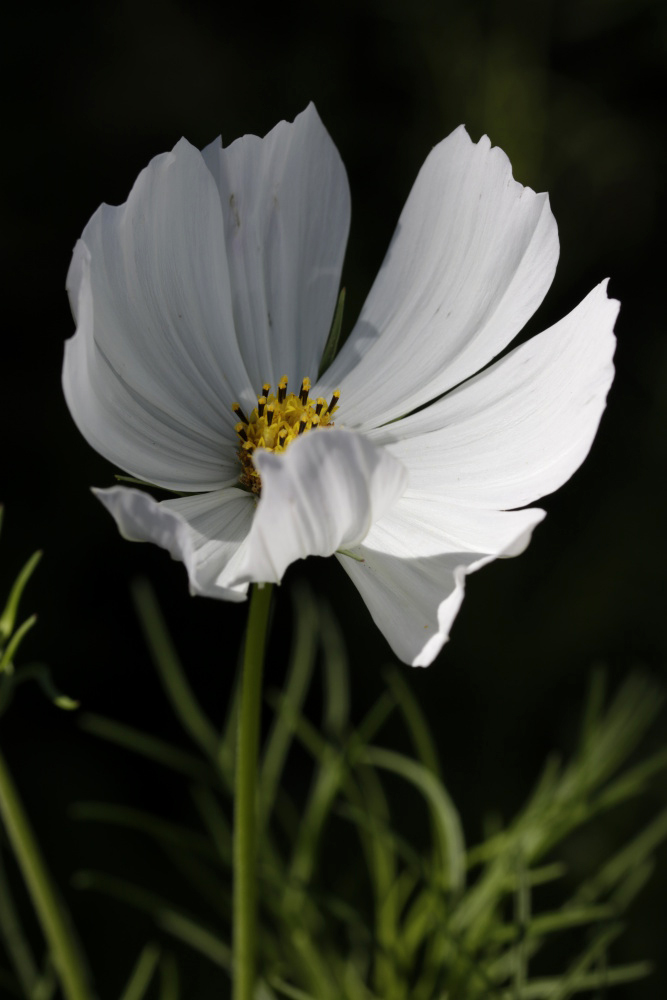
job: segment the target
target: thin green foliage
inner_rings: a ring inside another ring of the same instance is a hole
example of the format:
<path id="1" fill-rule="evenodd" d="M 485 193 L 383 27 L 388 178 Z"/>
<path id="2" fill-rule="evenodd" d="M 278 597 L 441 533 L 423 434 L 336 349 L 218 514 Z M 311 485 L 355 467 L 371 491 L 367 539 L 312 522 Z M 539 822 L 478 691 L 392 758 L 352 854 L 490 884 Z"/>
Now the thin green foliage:
<path id="1" fill-rule="evenodd" d="M 225 865 L 231 865 L 232 849 L 232 832 L 231 825 L 218 798 L 211 789 L 205 786 L 194 786 L 191 791 L 195 804 L 217 854 Z"/>
<path id="2" fill-rule="evenodd" d="M 132 594 L 144 632 L 145 639 L 164 689 L 184 729 L 200 747 L 206 755 L 216 760 L 218 748 L 218 738 L 214 727 L 201 708 L 186 678 L 153 590 L 148 581 L 142 578 L 135 580 L 132 586 Z"/>
<path id="3" fill-rule="evenodd" d="M 294 603 L 297 610 L 295 633 L 289 671 L 285 688 L 285 697 L 290 704 L 292 711 L 275 714 L 262 759 L 259 783 L 260 820 L 261 826 L 265 825 L 273 808 L 281 776 L 294 734 L 294 718 L 301 710 L 313 673 L 317 648 L 317 610 L 313 599 L 305 588 L 297 587 L 294 591 Z"/>
<path id="4" fill-rule="evenodd" d="M 231 952 L 228 946 L 218 938 L 213 930 L 175 904 L 159 895 L 127 881 L 94 871 L 81 871 L 75 876 L 74 883 L 77 888 L 87 890 L 95 890 L 151 915 L 158 927 L 178 940 L 186 944 L 217 965 L 228 971 L 231 966 Z"/>
<path id="5" fill-rule="evenodd" d="M 181 995 L 180 980 L 177 963 L 173 955 L 167 954 L 162 957 L 160 964 L 160 985 L 159 1000 L 180 1000 Z"/>
<path id="6" fill-rule="evenodd" d="M 48 947 L 65 1000 L 91 1000 L 92 995 L 86 963 L 67 911 L 49 872 L 10 772 L 2 754 L 0 754 L 0 816 Z"/>
<path id="7" fill-rule="evenodd" d="M 0 715 L 4 714 L 11 704 L 17 687 L 26 682 L 35 681 L 39 686 L 46 697 L 58 708 L 69 711 L 79 708 L 79 702 L 62 693 L 56 686 L 53 681 L 50 670 L 46 664 L 40 663 L 31 663 L 23 666 L 17 671 L 4 672 L 0 677 Z"/>
<path id="8" fill-rule="evenodd" d="M 152 981 L 160 960 L 160 949 L 154 944 L 149 944 L 144 947 L 138 958 L 129 980 L 121 995 L 120 1000 L 143 1000 Z"/>
<path id="9" fill-rule="evenodd" d="M 176 846 L 190 856 L 197 855 L 212 861 L 216 856 L 216 849 L 211 839 L 198 832 L 155 816 L 143 810 L 115 804 L 91 802 L 79 803 L 72 808 L 71 813 L 74 819 L 111 824 L 131 829 L 147 835 L 161 845 L 168 846 Z"/>
<path id="10" fill-rule="evenodd" d="M 342 324 L 345 300 L 345 288 L 342 288 L 339 295 L 331 327 L 324 350 L 318 372 L 318 379 L 328 369 L 334 360 L 338 351 L 342 328 Z"/>
<path id="11" fill-rule="evenodd" d="M 42 552 L 37 550 L 28 560 L 20 572 L 13 585 L 3 611 L 0 615 L 0 646 L 4 644 L 14 631 L 15 623 L 21 598 L 27 584 L 42 557 Z"/>
<path id="12" fill-rule="evenodd" d="M 81 727 L 88 732 L 155 762 L 170 770 L 202 783 L 211 783 L 215 781 L 215 773 L 206 761 L 202 761 L 198 757 L 168 743 L 127 725 L 90 713 L 83 713 L 79 720 Z"/>
<path id="13" fill-rule="evenodd" d="M 6 875 L 2 852 L 0 852 L 0 931 L 18 984 L 26 997 L 33 998 L 40 980 L 40 975 L 29 942 L 21 924 Z"/>
<path id="14" fill-rule="evenodd" d="M 219 742 L 217 756 L 218 770 L 229 793 L 233 795 L 236 762 L 237 726 L 241 692 L 242 658 L 239 654 L 236 680 Z"/>
<path id="15" fill-rule="evenodd" d="M 633 981 L 650 973 L 648 964 L 613 965 L 613 943 L 622 930 L 621 916 L 651 875 L 655 850 L 667 837 L 667 810 L 574 886 L 558 854 L 562 842 L 600 815 L 645 792 L 654 776 L 667 767 L 667 750 L 627 766 L 660 708 L 661 695 L 644 676 L 631 677 L 608 705 L 603 673 L 594 676 L 576 753 L 566 763 L 552 756 L 523 809 L 505 826 L 496 821 L 482 844 L 467 847 L 460 817 L 444 783 L 434 740 L 405 674 L 389 669 L 386 692 L 355 727 L 350 716 L 347 657 L 340 632 L 330 613 L 307 592 L 299 592 L 292 650 L 283 691 L 266 694 L 274 717 L 262 751 L 259 781 L 260 974 L 255 1000 L 452 1000 L 559 1000 Z M 200 749 L 201 758 L 112 721 L 84 716 L 85 729 L 152 760 L 190 783 L 201 826 L 190 831 L 146 814 L 88 804 L 78 816 L 127 826 L 161 846 L 208 906 L 213 903 L 221 918 L 217 931 L 173 902 L 108 876 L 86 873 L 78 882 L 149 913 L 158 927 L 229 973 L 229 888 L 231 859 L 231 797 L 237 708 L 233 700 L 220 736 L 203 723 L 192 691 L 182 699 L 186 675 L 168 641 L 154 597 L 137 602 L 164 690 L 184 728 Z M 430 844 L 419 850 L 409 843 L 391 806 L 390 783 L 408 783 L 430 819 Z M 310 788 L 294 797 L 285 787 L 291 756 L 297 746 L 311 761 Z M 405 725 L 415 757 L 382 747 L 382 729 L 392 715 Z M 544 975 L 552 942 L 566 934 L 573 948 L 570 964 L 557 975 Z M 308 693 L 320 667 L 325 698 L 320 724 L 314 724 L 306 715 Z M 545 909 L 536 890 L 545 884 L 558 902 Z M 166 973 L 162 973 L 161 1000 L 178 1000 L 178 988 L 165 994 Z M 340 837 L 360 848 L 338 856 Z M 343 858 L 332 883 L 329 858 Z"/>
<path id="16" fill-rule="evenodd" d="M 393 751 L 369 746 L 361 756 L 362 762 L 392 771 L 416 787 L 427 803 L 436 829 L 436 847 L 440 856 L 436 862 L 432 875 L 436 885 L 453 894 L 461 894 L 465 880 L 465 847 L 460 818 L 444 786 L 430 770 L 420 763 Z"/>

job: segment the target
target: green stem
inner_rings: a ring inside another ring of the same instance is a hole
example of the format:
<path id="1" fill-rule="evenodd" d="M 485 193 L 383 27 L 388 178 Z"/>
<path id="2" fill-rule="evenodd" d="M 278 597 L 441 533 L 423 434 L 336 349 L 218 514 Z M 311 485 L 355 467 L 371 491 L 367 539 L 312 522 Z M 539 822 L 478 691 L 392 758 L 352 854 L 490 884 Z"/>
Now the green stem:
<path id="1" fill-rule="evenodd" d="M 257 862 L 257 778 L 263 665 L 272 589 L 271 585 L 254 586 L 252 591 L 243 665 L 241 703 L 238 725 L 234 828 L 234 913 L 233 936 L 233 1000 L 253 1000 L 256 975 L 256 946 L 257 900 L 256 872 Z"/>
<path id="2" fill-rule="evenodd" d="M 58 898 L 3 756 L 0 753 L 0 811 L 12 846 L 47 942 L 60 983 L 66 1000 L 91 1000 L 87 978 L 77 946 L 62 905 Z"/>

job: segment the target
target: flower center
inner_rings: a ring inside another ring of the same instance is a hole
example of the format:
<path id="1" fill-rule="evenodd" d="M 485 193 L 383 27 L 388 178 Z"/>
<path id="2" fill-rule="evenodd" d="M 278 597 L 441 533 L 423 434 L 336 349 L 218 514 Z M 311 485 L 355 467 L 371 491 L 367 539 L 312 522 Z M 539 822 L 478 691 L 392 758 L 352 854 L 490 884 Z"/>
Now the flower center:
<path id="1" fill-rule="evenodd" d="M 271 387 L 268 383 L 263 384 L 256 407 L 247 418 L 239 403 L 232 404 L 232 409 L 239 421 L 234 427 L 240 441 L 238 454 L 242 465 L 242 471 L 239 482 L 245 488 L 257 494 L 261 493 L 261 479 L 253 465 L 251 456 L 257 447 L 281 453 L 297 437 L 307 431 L 333 425 L 332 416 L 338 407 L 340 390 L 335 390 L 329 403 L 322 396 L 315 399 L 309 398 L 311 383 L 309 378 L 303 378 L 298 394 L 287 391 L 288 379 L 283 375 L 278 384 L 276 393 L 270 393 Z"/>

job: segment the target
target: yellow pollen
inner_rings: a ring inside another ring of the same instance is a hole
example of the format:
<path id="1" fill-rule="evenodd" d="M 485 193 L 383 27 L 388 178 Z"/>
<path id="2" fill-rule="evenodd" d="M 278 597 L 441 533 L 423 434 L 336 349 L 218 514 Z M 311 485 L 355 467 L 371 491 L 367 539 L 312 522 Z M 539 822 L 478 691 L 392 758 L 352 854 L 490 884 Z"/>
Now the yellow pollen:
<path id="1" fill-rule="evenodd" d="M 252 454 L 257 447 L 280 453 L 285 450 L 295 438 L 307 431 L 333 426 L 332 416 L 338 407 L 340 391 L 336 389 L 329 404 L 324 398 L 310 399 L 309 394 L 311 387 L 310 379 L 303 378 L 298 393 L 288 392 L 288 377 L 283 375 L 278 384 L 276 393 L 271 393 L 270 383 L 264 383 L 255 408 L 247 418 L 239 403 L 232 404 L 232 409 L 239 422 L 234 427 L 239 439 L 238 454 L 242 468 L 239 482 L 245 488 L 257 494 L 261 493 L 261 480 L 252 462 Z"/>

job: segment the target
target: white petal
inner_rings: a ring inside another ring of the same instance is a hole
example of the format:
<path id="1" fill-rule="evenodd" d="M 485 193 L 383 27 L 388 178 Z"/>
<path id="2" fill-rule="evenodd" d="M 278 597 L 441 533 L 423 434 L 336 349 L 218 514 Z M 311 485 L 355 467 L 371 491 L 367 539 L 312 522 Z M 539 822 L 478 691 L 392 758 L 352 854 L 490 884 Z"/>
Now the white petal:
<path id="1" fill-rule="evenodd" d="M 431 663 L 449 637 L 449 631 L 463 599 L 465 575 L 497 557 L 516 555 L 527 546 L 532 530 L 545 514 L 539 510 L 510 512 L 470 511 L 432 499 L 416 498 L 409 494 L 400 499 L 383 518 L 374 524 L 362 545 L 353 550 L 363 563 L 341 554 L 339 561 L 359 590 L 376 624 L 400 659 L 415 666 L 426 666 Z"/>
<path id="2" fill-rule="evenodd" d="M 279 582 L 289 564 L 310 555 L 329 556 L 339 549 L 357 545 L 366 535 L 372 523 L 389 509 L 405 488 L 406 474 L 402 466 L 383 449 L 378 449 L 362 436 L 338 429 L 322 430 L 306 434 L 293 442 L 282 455 L 259 449 L 252 456 L 262 481 L 262 492 L 245 550 L 245 560 L 235 580 L 239 582 Z"/>
<path id="3" fill-rule="evenodd" d="M 474 145 L 462 126 L 432 150 L 423 166 L 402 213 L 392 243 L 355 328 L 323 382 L 321 392 L 342 384 L 344 409 L 339 419 L 361 430 L 391 420 L 423 404 L 475 373 L 506 347 L 538 307 L 552 282 L 559 251 L 557 228 L 546 195 L 536 193 L 513 180 L 509 158 L 484 137 Z"/>
<path id="4" fill-rule="evenodd" d="M 364 542 L 364 546 L 425 558 L 446 553 L 473 552 L 488 562 L 490 558 L 516 556 L 526 549 L 533 530 L 544 518 L 545 512 L 536 508 L 513 511 L 500 511 L 465 507 L 436 496 L 419 494 L 409 487 L 405 493 L 384 516 L 373 526 Z"/>
<path id="5" fill-rule="evenodd" d="M 202 152 L 218 187 L 223 210 L 234 319 L 239 346 L 256 393 L 266 379 L 274 385 L 284 373 L 296 385 L 305 375 L 314 380 L 328 334 L 337 297 L 350 218 L 350 199 L 346 172 L 336 148 L 312 104 L 291 123 L 281 122 L 263 139 L 248 134 L 222 150 L 219 140 Z"/>
<path id="6" fill-rule="evenodd" d="M 520 346 L 473 379 L 424 410 L 368 435 L 377 443 L 384 444 L 410 469 L 410 486 L 417 491 L 445 496 L 454 501 L 479 507 L 506 509 L 523 506 L 559 487 L 575 472 L 589 451 L 605 405 L 606 396 L 613 377 L 614 324 L 620 304 L 606 297 L 606 281 L 599 285 L 564 320 Z"/>
<path id="7" fill-rule="evenodd" d="M 222 486 L 233 475 L 234 445 L 232 403 L 243 389 L 251 391 L 234 334 L 221 207 L 217 189 L 200 153 L 183 139 L 171 153 L 156 157 L 137 180 L 125 206 L 102 206 L 89 222 L 76 249 L 67 282 L 78 331 L 66 346 L 63 381 L 67 401 L 76 423 L 89 442 L 107 458 L 133 474 L 171 488 L 192 491 Z"/>
<path id="8" fill-rule="evenodd" d="M 249 494 L 234 488 L 160 502 L 140 490 L 116 487 L 94 492 L 115 519 L 122 535 L 130 541 L 150 541 L 169 551 L 173 558 L 184 563 L 188 572 L 191 593 L 240 602 L 246 597 L 247 585 L 228 582 L 249 531 L 255 507 Z"/>

